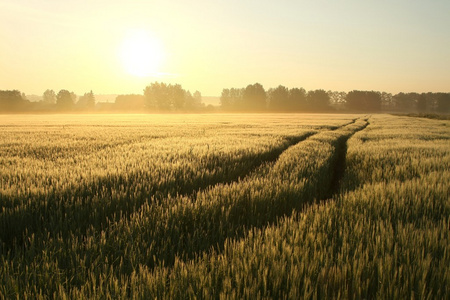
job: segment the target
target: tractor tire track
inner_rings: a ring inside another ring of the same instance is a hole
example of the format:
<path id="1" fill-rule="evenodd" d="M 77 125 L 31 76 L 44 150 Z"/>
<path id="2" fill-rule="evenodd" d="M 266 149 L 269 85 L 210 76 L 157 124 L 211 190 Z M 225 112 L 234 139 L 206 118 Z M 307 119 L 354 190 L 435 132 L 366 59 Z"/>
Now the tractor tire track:
<path id="1" fill-rule="evenodd" d="M 187 260 L 197 257 L 212 249 L 217 252 L 223 251 L 226 239 L 238 239 L 243 237 L 251 230 L 265 227 L 275 223 L 281 218 L 290 215 L 295 211 L 301 210 L 315 201 L 326 198 L 333 193 L 335 183 L 339 178 L 339 168 L 336 164 L 342 153 L 336 154 L 336 149 L 341 146 L 354 134 L 367 126 L 367 122 L 362 125 L 355 125 L 355 129 L 337 139 L 332 146 L 334 155 L 325 158 L 322 165 L 317 169 L 312 170 L 308 168 L 299 180 L 298 188 L 287 185 L 280 189 L 276 186 L 270 185 L 271 181 L 264 182 L 264 178 L 251 178 L 220 187 L 216 190 L 211 190 L 209 195 L 201 195 L 196 199 L 189 199 L 178 207 L 172 208 L 169 203 L 165 208 L 146 206 L 134 216 L 130 222 L 121 222 L 113 231 L 108 233 L 105 251 L 108 261 L 121 261 L 125 263 L 120 268 L 127 273 L 137 267 L 131 262 L 124 261 L 116 254 L 128 251 L 135 253 L 144 253 L 143 257 L 135 258 L 134 261 L 145 261 L 147 266 L 151 268 L 161 263 L 167 266 L 172 265 L 177 258 Z M 325 184 L 328 188 L 323 192 L 318 193 L 324 186 L 324 178 L 328 180 Z M 306 140 L 315 139 L 315 134 Z M 345 126 L 352 126 L 355 121 Z M 332 176 L 327 176 L 331 173 L 336 173 Z M 257 183 L 249 182 L 255 179 Z M 259 193 L 259 189 L 266 191 Z"/>
<path id="2" fill-rule="evenodd" d="M 213 211 L 197 216 L 188 210 L 180 210 L 161 224 L 145 225 L 152 231 L 159 227 L 161 235 L 173 240 L 164 246 L 166 239 L 148 239 L 153 243 L 150 247 L 156 251 L 153 256 L 143 259 L 149 267 L 155 266 L 162 261 L 167 265 L 171 265 L 177 256 L 183 259 L 189 259 L 213 248 L 218 251 L 222 251 L 226 239 L 236 239 L 242 237 L 252 228 L 260 228 L 274 223 L 281 217 L 291 214 L 294 209 L 301 209 L 305 203 L 309 203 L 316 199 L 314 192 L 315 188 L 306 184 L 302 193 L 287 191 L 272 195 L 283 198 L 284 207 L 265 218 L 259 218 L 270 209 L 263 199 L 254 203 L 254 207 L 245 201 L 228 211 L 233 216 L 250 214 L 242 223 L 233 224 L 229 227 L 215 227 L 210 225 L 221 215 L 221 206 L 216 206 Z M 72 239 L 83 240 L 86 234 L 98 231 L 105 232 L 107 237 L 104 252 L 96 253 L 89 253 L 94 257 L 98 255 L 106 255 L 111 262 L 123 261 L 122 271 L 131 272 L 135 266 L 122 256 L 121 248 L 125 247 L 131 243 L 139 243 L 134 237 L 140 234 L 141 228 L 137 228 L 125 239 L 121 241 L 116 239 L 122 237 L 120 226 L 116 226 L 119 219 L 122 224 L 127 223 L 132 215 L 140 212 L 143 204 L 150 208 L 153 203 L 149 203 L 147 198 L 133 206 L 129 210 L 119 213 L 107 202 L 102 202 L 101 211 L 94 214 L 95 220 L 86 223 L 83 214 L 92 213 L 93 207 L 85 204 L 71 207 L 51 205 L 51 199 L 44 199 L 46 204 L 36 211 L 28 211 L 25 216 L 32 219 L 28 226 L 15 228 L 13 236 L 9 236 L 9 240 L 1 238 L 0 250 L 4 253 L 9 250 L 26 252 L 31 245 L 24 241 L 25 235 L 35 234 L 36 239 L 51 236 L 61 238 L 57 243 L 70 244 Z M 199 189 L 193 189 L 184 194 L 188 199 L 218 185 L 237 186 L 243 182 L 264 164 L 273 164 L 277 162 L 281 155 L 293 147 L 317 134 L 310 134 L 292 138 L 285 148 L 267 159 L 260 162 L 243 174 L 227 181 L 219 181 L 206 185 Z M 66 227 L 53 227 L 58 224 L 64 224 L 62 218 L 70 219 L 74 215 L 79 215 L 74 223 L 87 224 L 83 227 L 73 229 L 70 224 Z M 354 124 L 357 118 L 337 128 L 329 129 L 333 131 Z M 186 225 L 179 231 L 174 228 L 181 219 Z M 293 203 L 294 199 L 304 195 L 303 203 Z M 165 213 L 157 209 L 150 209 L 158 216 Z M 62 208 L 65 215 L 53 216 L 50 213 L 58 213 Z M 60 253 L 59 261 L 64 261 L 64 254 Z M 219 237 L 211 243 L 212 236 Z M 62 198 L 71 196 L 64 193 Z M 201 219 L 212 222 L 202 223 Z M 71 269 L 61 266 L 64 271 Z M 254 209 L 262 211 L 255 214 Z M 201 229 L 194 232 L 196 226 Z M 4 219 L 2 214 L 2 221 L 9 221 Z M 115 224 L 111 228 L 108 224 Z M 249 193 L 247 197 L 253 197 Z M 149 246 L 143 243 L 143 247 Z M 83 252 L 86 250 L 78 249 Z"/>
<path id="3" fill-rule="evenodd" d="M 34 234 L 66 237 L 72 234 L 79 236 L 85 235 L 87 230 L 106 230 L 110 224 L 122 219 L 128 218 L 145 203 L 149 202 L 157 204 L 163 199 L 176 195 L 190 197 L 209 188 L 219 184 L 230 184 L 248 176 L 263 165 L 277 160 L 282 153 L 292 146 L 315 134 L 315 132 L 308 132 L 302 135 L 286 137 L 284 142 L 266 152 L 244 156 L 234 162 L 230 162 L 231 166 L 238 166 L 247 161 L 248 167 L 243 170 L 239 168 L 229 170 L 224 176 L 220 173 L 207 177 L 190 177 L 188 181 L 181 172 L 173 179 L 163 182 L 159 182 L 143 187 L 139 190 L 123 190 L 118 196 L 116 191 L 121 187 L 133 187 L 133 181 L 140 179 L 141 174 L 134 173 L 111 175 L 95 178 L 89 182 L 81 183 L 74 187 L 70 187 L 65 190 L 44 195 L 30 195 L 24 204 L 21 199 L 0 194 L 1 211 L 0 216 L 0 224 L 4 230 L 0 231 L 0 250 L 10 250 L 17 247 L 21 248 L 26 235 Z"/>
<path id="4" fill-rule="evenodd" d="M 334 167 L 332 171 L 332 177 L 330 187 L 328 193 L 323 197 L 319 200 L 325 200 L 331 198 L 340 192 L 342 179 L 344 176 L 346 168 L 346 163 L 347 151 L 348 147 L 347 144 L 348 140 L 358 132 L 363 130 L 369 125 L 368 118 L 366 118 L 365 121 L 367 123 L 349 135 L 346 135 L 337 140 L 334 146 L 335 148 L 335 154 L 333 159 L 334 161 Z"/>

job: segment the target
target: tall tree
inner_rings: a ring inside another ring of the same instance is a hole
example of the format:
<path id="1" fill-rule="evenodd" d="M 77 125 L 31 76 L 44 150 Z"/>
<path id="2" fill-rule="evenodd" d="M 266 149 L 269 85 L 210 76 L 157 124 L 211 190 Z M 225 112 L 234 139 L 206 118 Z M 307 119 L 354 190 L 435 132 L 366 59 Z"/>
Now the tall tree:
<path id="1" fill-rule="evenodd" d="M 77 102 L 77 98 L 78 98 L 76 94 L 74 92 L 70 92 L 70 95 L 73 103 L 76 103 Z"/>
<path id="2" fill-rule="evenodd" d="M 185 102 L 186 92 L 182 87 L 181 85 L 177 84 L 168 86 L 170 99 L 169 101 L 172 107 L 177 111 L 183 110 L 185 106 Z"/>
<path id="3" fill-rule="evenodd" d="M 346 93 L 345 92 L 333 91 L 329 90 L 327 92 L 329 96 L 330 101 L 330 105 L 337 109 L 342 109 L 342 108 L 345 104 Z"/>
<path id="4" fill-rule="evenodd" d="M 187 90 L 185 97 L 185 109 L 188 111 L 194 111 L 198 110 L 202 108 L 202 96 L 200 92 L 199 91 L 195 91 L 193 95 L 188 91 Z"/>
<path id="5" fill-rule="evenodd" d="M 225 87 L 222 92 L 220 99 L 221 108 L 225 111 L 231 111 L 241 109 L 242 100 L 244 89 L 236 88 L 226 89 Z"/>
<path id="6" fill-rule="evenodd" d="M 393 109 L 394 105 L 393 95 L 390 93 L 382 92 L 380 96 L 381 98 L 381 102 L 380 106 L 382 110 L 388 111 Z"/>
<path id="7" fill-rule="evenodd" d="M 92 110 L 93 109 L 95 108 L 95 97 L 93 91 L 91 90 L 90 92 L 85 94 L 85 95 L 87 98 L 87 108 Z"/>
<path id="8" fill-rule="evenodd" d="M 183 89 L 181 85 L 177 84 L 168 84 L 156 82 L 152 83 L 144 89 L 144 93 L 146 105 L 147 108 L 151 109 L 155 109 L 161 111 L 165 111 L 178 110 L 176 111 L 184 110 L 186 106 L 186 102 L 187 98 L 192 97 L 189 92 L 189 94 Z"/>
<path id="9" fill-rule="evenodd" d="M 269 101 L 269 109 L 273 111 L 287 111 L 292 109 L 292 108 L 289 102 L 289 89 L 281 85 L 280 84 L 277 88 L 273 89 L 269 89 L 267 93 L 267 97 Z"/>
<path id="10" fill-rule="evenodd" d="M 222 91 L 220 99 L 220 105 L 222 109 L 223 110 L 228 111 L 232 109 L 233 105 L 232 99 L 230 93 L 230 89 L 226 88 L 225 87 Z"/>
<path id="11" fill-rule="evenodd" d="M 307 106 L 307 98 L 305 89 L 301 88 L 293 88 L 289 90 L 289 102 L 292 107 L 293 111 L 298 111 L 305 110 Z"/>
<path id="12" fill-rule="evenodd" d="M 395 105 L 395 109 L 399 111 L 408 112 L 410 112 L 414 110 L 416 106 L 417 100 L 419 96 L 417 93 L 405 93 L 401 92 L 393 96 L 393 101 Z"/>
<path id="13" fill-rule="evenodd" d="M 446 113 L 450 112 L 450 93 L 439 93 L 438 97 L 437 98 L 437 108 L 439 113 Z"/>
<path id="14" fill-rule="evenodd" d="M 202 97 L 201 92 L 199 92 L 198 90 L 194 92 L 193 97 L 195 101 L 196 105 L 200 106 L 202 102 Z"/>
<path id="15" fill-rule="evenodd" d="M 426 94 L 422 93 L 418 98 L 417 105 L 417 110 L 422 113 L 427 111 L 427 99 Z"/>
<path id="16" fill-rule="evenodd" d="M 346 100 L 346 104 L 349 110 L 360 111 L 381 111 L 381 93 L 373 91 L 363 91 L 353 90 L 347 94 Z"/>
<path id="17" fill-rule="evenodd" d="M 329 95 L 325 90 L 319 89 L 317 90 L 309 91 L 307 96 L 308 102 L 309 107 L 313 110 L 317 111 L 318 110 L 326 110 L 330 108 L 329 103 L 330 105 L 330 99 Z"/>
<path id="18" fill-rule="evenodd" d="M 171 107 L 170 102 L 170 97 L 168 89 L 166 83 L 161 83 L 155 82 L 153 83 L 144 89 L 144 94 L 146 103 L 146 107 L 150 109 L 156 109 L 164 111 L 168 111 Z"/>
<path id="19" fill-rule="evenodd" d="M 61 89 L 56 96 L 56 103 L 57 107 L 61 110 L 69 110 L 73 108 L 74 102 L 74 95 L 76 95 L 72 92 L 67 91 L 69 90 Z"/>
<path id="20" fill-rule="evenodd" d="M 266 109 L 266 94 L 265 90 L 261 84 L 257 83 L 256 83 L 252 85 L 248 85 L 244 90 L 242 99 L 243 101 L 243 109 L 249 111 L 249 110 L 256 111 L 262 111 Z"/>
<path id="21" fill-rule="evenodd" d="M 425 94 L 425 96 L 427 100 L 427 110 L 433 112 L 438 112 L 439 93 L 435 93 L 429 92 Z"/>
<path id="22" fill-rule="evenodd" d="M 78 107 L 83 110 L 93 110 L 95 107 L 95 97 L 92 91 L 92 89 L 90 92 L 86 93 L 82 96 L 79 97 L 77 104 Z"/>
<path id="23" fill-rule="evenodd" d="M 56 102 L 56 95 L 54 91 L 50 89 L 47 89 L 43 94 L 43 103 L 46 104 L 55 104 Z"/>
<path id="24" fill-rule="evenodd" d="M 1 90 L 0 93 L 0 111 L 22 111 L 27 109 L 27 106 L 29 106 L 29 102 L 20 91 L 16 90 Z"/>

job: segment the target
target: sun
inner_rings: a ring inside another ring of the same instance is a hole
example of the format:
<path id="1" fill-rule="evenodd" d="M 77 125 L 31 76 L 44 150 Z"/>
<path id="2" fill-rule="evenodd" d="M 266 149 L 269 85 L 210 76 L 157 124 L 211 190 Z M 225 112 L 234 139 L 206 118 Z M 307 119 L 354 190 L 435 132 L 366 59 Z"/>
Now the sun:
<path id="1" fill-rule="evenodd" d="M 159 73 L 159 69 L 164 58 L 164 53 L 161 45 L 158 40 L 153 37 L 147 32 L 143 30 L 137 30 L 139 31 L 134 31 L 127 34 L 122 43 L 120 51 L 120 58 L 124 68 L 131 75 L 139 77 L 155 76 Z"/>

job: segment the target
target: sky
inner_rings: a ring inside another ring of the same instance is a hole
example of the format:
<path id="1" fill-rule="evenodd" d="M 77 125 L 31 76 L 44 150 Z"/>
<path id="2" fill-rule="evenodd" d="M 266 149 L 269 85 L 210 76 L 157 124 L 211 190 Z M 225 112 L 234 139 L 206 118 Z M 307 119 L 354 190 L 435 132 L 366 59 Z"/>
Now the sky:
<path id="1" fill-rule="evenodd" d="M 60 90 L 65 89 L 81 95 L 91 90 L 96 94 L 142 94 L 144 88 L 155 81 L 181 85 L 186 90 L 201 92 L 203 96 L 219 96 L 224 88 L 240 88 L 257 82 L 262 84 L 266 90 L 281 85 L 288 87 L 302 87 L 307 90 L 320 89 L 340 91 L 371 90 L 390 92 L 450 92 L 450 0 L 390 0 L 367 1 L 353 0 L 316 1 L 216 0 L 131 1 L 101 0 L 0 0 L 0 90 L 17 89 L 27 94 L 42 95 L 46 89 Z"/>

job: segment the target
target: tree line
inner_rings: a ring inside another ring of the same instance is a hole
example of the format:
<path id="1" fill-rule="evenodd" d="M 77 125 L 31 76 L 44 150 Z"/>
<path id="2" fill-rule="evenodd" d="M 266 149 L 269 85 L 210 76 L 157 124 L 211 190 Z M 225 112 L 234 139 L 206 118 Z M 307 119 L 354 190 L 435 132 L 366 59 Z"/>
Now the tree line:
<path id="1" fill-rule="evenodd" d="M 226 111 L 268 111 L 279 112 L 302 111 L 316 111 L 330 110 L 330 98 L 327 92 L 323 90 L 316 90 L 307 92 L 302 88 L 295 88 L 289 89 L 281 85 L 276 88 L 270 89 L 266 92 L 261 84 L 256 83 L 245 88 L 240 88 L 223 89 L 220 99 L 221 108 Z"/>
<path id="2" fill-rule="evenodd" d="M 56 93 L 52 89 L 47 89 L 43 94 L 40 101 L 34 102 L 28 100 L 25 94 L 17 90 L 0 90 L 0 112 L 10 112 L 14 113 L 27 112 L 89 112 L 98 111 L 121 112 L 188 112 L 205 111 L 208 109 L 202 102 L 202 95 L 198 90 L 193 93 L 184 89 L 178 84 L 169 84 L 153 82 L 143 90 L 143 94 L 126 94 L 117 96 L 114 103 L 97 103 L 93 92 L 91 91 L 79 97 L 74 93 L 64 89 Z"/>
<path id="3" fill-rule="evenodd" d="M 261 84 L 255 83 L 242 88 L 223 88 L 220 98 L 220 104 L 216 111 L 231 112 L 333 112 L 338 111 L 361 112 L 408 112 L 431 113 L 450 113 L 450 93 L 399 93 L 394 95 L 386 92 L 353 90 L 349 92 L 327 91 L 320 89 L 307 91 L 303 88 L 290 88 L 280 85 L 275 88 L 271 88 L 266 91 Z M 202 104 L 202 96 L 199 91 L 191 92 L 182 88 L 180 84 L 170 84 L 154 82 L 144 88 L 142 94 L 117 95 L 114 103 L 96 103 L 94 92 L 90 91 L 79 97 L 74 93 L 64 89 L 56 93 L 49 88 L 43 93 L 41 101 L 35 102 L 29 101 L 24 93 L 17 90 L 0 90 L 0 112 L 25 112 L 29 111 L 44 112 L 88 112 L 95 111 L 156 112 L 204 112 L 214 110 Z"/>
<path id="4" fill-rule="evenodd" d="M 325 112 L 340 111 L 363 112 L 427 112 L 450 113 L 450 93 L 399 93 L 394 95 L 385 92 L 353 90 L 349 92 L 327 91 L 321 89 L 313 90 L 307 92 L 304 88 L 288 88 L 281 85 L 266 91 L 261 84 L 257 83 L 243 88 L 227 88 L 223 89 L 220 99 L 220 105 L 223 111 L 259 111 L 282 112 Z"/>
<path id="5" fill-rule="evenodd" d="M 65 112 L 72 111 L 86 111 L 93 110 L 95 106 L 95 97 L 92 91 L 89 92 L 79 97 L 74 93 L 67 90 L 63 89 L 56 93 L 52 90 L 48 89 L 42 94 L 42 100 L 38 102 L 33 102 L 27 99 L 26 95 L 17 90 L 0 90 L 0 112 L 22 112 L 45 111 L 61 111 Z"/>

